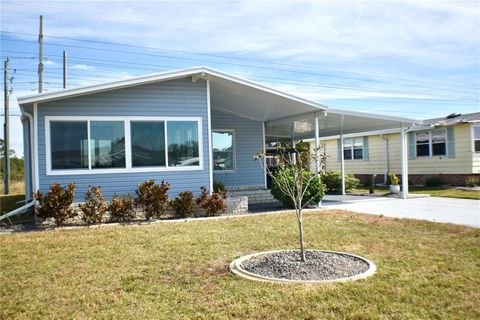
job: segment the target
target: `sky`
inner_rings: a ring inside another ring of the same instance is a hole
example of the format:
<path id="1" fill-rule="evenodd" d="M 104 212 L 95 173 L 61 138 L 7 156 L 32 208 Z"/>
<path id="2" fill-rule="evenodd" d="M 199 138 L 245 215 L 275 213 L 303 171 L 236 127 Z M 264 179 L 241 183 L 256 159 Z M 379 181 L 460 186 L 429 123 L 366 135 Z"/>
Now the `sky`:
<path id="1" fill-rule="evenodd" d="M 2 61 L 9 57 L 11 100 L 11 146 L 19 156 L 23 155 L 22 135 L 17 96 L 35 93 L 38 87 L 38 44 L 39 14 L 44 18 L 44 87 L 48 93 L 62 88 L 62 52 L 66 49 L 68 58 L 68 87 L 76 87 L 169 70 L 197 66 L 207 66 L 336 108 L 423 119 L 445 116 L 453 112 L 467 113 L 480 111 L 480 1 L 133 1 L 2 1 L 0 10 L 1 26 L 0 52 Z M 2 122 L 4 108 L 2 91 Z"/>

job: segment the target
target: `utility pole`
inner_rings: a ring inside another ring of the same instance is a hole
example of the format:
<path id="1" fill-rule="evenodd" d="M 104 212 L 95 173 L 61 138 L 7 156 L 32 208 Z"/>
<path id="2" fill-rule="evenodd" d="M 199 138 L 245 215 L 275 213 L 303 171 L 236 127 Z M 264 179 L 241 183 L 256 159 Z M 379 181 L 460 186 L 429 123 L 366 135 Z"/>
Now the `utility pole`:
<path id="1" fill-rule="evenodd" d="M 39 78 L 38 79 L 39 83 L 38 84 L 38 90 L 40 94 L 43 90 L 43 66 L 44 68 L 43 61 L 43 33 L 43 17 L 44 16 L 40 15 L 39 37 L 38 39 L 39 43 L 39 55 L 38 74 Z"/>
<path id="2" fill-rule="evenodd" d="M 67 54 L 65 50 L 63 52 L 63 88 L 66 89 L 67 87 Z"/>
<path id="3" fill-rule="evenodd" d="M 8 67 L 9 59 L 7 58 L 4 63 L 4 108 L 5 106 L 4 115 L 4 194 L 9 194 L 10 167 L 9 150 L 10 150 L 9 145 L 9 101 L 8 80 L 9 82 L 8 75 Z"/>

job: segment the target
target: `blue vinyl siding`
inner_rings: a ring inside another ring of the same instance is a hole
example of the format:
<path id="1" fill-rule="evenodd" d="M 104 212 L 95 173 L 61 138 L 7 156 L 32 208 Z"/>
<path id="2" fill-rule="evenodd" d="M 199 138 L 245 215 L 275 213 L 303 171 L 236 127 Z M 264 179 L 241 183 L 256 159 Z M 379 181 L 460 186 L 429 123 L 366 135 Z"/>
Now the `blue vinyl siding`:
<path id="1" fill-rule="evenodd" d="M 212 110 L 212 130 L 219 129 L 235 129 L 235 172 L 224 172 L 214 171 L 214 180 L 222 183 L 228 187 L 255 186 L 264 186 L 264 172 L 259 162 L 254 160 L 253 156 L 257 153 L 261 152 L 263 147 L 262 121 L 255 121 L 225 113 L 217 110 Z"/>
<path id="2" fill-rule="evenodd" d="M 50 102 L 38 104 L 38 114 L 39 118 L 38 127 L 39 178 L 40 190 L 46 192 L 52 183 L 59 183 L 63 185 L 73 182 L 77 183 L 76 201 L 83 201 L 85 192 L 89 185 L 101 185 L 105 194 L 108 199 L 115 193 L 119 194 L 134 193 L 138 184 L 148 179 L 154 179 L 158 182 L 165 180 L 171 183 L 170 196 L 175 196 L 180 192 L 188 190 L 197 194 L 201 185 L 209 186 L 208 132 L 207 99 L 206 82 L 202 80 L 194 82 L 187 78 L 158 83 L 143 85 Z M 145 172 L 71 175 L 46 175 L 45 138 L 45 116 L 157 116 L 202 117 L 203 163 L 203 170 L 187 171 Z"/>

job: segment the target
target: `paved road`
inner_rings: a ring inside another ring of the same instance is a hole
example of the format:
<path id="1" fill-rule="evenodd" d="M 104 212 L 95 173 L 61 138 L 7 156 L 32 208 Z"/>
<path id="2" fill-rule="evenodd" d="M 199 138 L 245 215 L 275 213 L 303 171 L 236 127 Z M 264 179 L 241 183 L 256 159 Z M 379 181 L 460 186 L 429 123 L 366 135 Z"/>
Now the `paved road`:
<path id="1" fill-rule="evenodd" d="M 324 202 L 323 205 L 332 208 L 344 209 L 361 213 L 380 214 L 391 217 L 416 219 L 465 225 L 480 228 L 480 200 L 474 200 L 436 197 L 423 197 L 404 200 L 402 199 L 379 198 L 375 199 L 371 198 L 357 201 L 349 199 L 345 202 Z"/>

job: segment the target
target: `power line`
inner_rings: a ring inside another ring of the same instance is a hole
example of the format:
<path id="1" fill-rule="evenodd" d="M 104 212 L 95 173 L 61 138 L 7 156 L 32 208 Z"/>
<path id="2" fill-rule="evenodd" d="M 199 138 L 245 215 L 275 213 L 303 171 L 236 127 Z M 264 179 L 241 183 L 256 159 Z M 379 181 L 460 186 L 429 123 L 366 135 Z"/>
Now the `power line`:
<path id="1" fill-rule="evenodd" d="M 43 43 L 52 46 L 70 47 L 80 49 L 108 52 L 112 52 L 133 55 L 141 55 L 166 58 L 170 59 L 195 61 L 200 62 L 204 62 L 204 60 L 193 58 L 173 56 L 164 54 L 156 54 L 152 53 L 128 51 L 122 50 L 91 47 L 75 45 L 70 45 L 51 43 Z M 359 80 L 371 82 L 381 82 L 377 79 L 373 79 L 343 76 L 331 74 L 320 74 L 306 71 L 281 69 L 270 67 L 255 65 L 229 62 L 213 61 L 213 63 L 219 64 L 232 65 L 252 68 L 276 71 L 292 73 L 306 74 L 316 76 L 323 76 L 348 79 L 357 81 Z M 428 82 L 420 80 L 407 79 L 395 78 L 402 81 L 429 83 Z M 10 41 L 27 43 L 32 42 L 28 40 L 10 39 L 3 39 L 6 41 Z M 407 86 L 422 87 L 432 89 L 431 86 L 421 86 L 417 84 L 398 84 L 400 85 Z M 474 90 L 474 88 L 457 85 L 449 85 L 447 86 L 452 87 L 465 88 L 470 90 Z M 143 47 L 133 45 L 112 43 L 112 44 L 122 46 Z M 73 41 L 77 40 L 73 38 L 59 37 L 59 38 L 72 40 Z M 78 40 L 81 41 L 96 43 L 100 41 Z M 232 57 L 243 61 L 247 61 L 250 59 L 244 59 Z M 446 85 L 441 83 L 435 83 L 439 85 Z M 389 78 L 393 78 L 395 77 L 382 76 Z M 437 90 L 444 90 L 446 89 L 440 88 Z M 316 69 L 313 67 L 309 69 Z M 25 35 L 31 35 L 30 33 Z M 144 48 L 150 48 L 149 46 Z M 185 53 L 189 53 L 186 50 Z M 207 56 L 209 54 L 203 54 Z"/>

